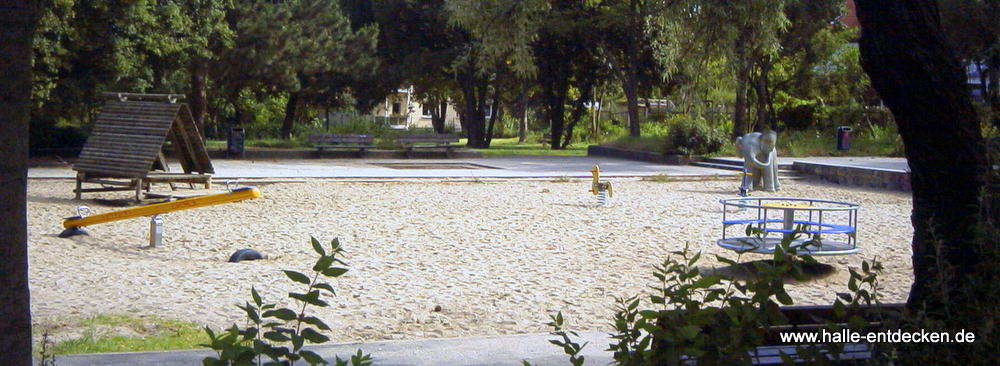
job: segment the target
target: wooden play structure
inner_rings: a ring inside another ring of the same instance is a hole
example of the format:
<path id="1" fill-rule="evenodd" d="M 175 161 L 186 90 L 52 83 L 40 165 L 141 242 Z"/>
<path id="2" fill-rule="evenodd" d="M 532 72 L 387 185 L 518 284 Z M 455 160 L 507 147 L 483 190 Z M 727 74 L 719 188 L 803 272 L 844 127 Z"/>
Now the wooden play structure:
<path id="1" fill-rule="evenodd" d="M 204 185 L 205 189 L 211 189 L 211 175 L 214 170 L 199 131 L 186 104 L 177 102 L 184 95 L 168 94 L 103 93 L 107 100 L 97 118 L 92 131 L 73 167 L 77 173 L 75 195 L 80 200 L 83 192 L 124 191 L 135 191 L 135 200 L 141 200 L 143 188 L 148 192 L 153 183 L 167 183 L 173 191 L 178 183 L 187 183 L 191 189 L 196 184 Z M 184 172 L 180 173 L 171 173 L 162 150 L 167 138 L 171 143 L 171 147 Z M 84 183 L 101 185 L 101 188 L 83 188 Z"/>

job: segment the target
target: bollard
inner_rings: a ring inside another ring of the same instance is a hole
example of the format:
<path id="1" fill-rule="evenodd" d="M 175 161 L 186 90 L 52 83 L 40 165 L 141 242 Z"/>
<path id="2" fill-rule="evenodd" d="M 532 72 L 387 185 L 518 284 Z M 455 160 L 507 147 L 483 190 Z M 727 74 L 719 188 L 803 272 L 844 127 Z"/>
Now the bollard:
<path id="1" fill-rule="evenodd" d="M 163 225 L 164 221 L 160 215 L 154 215 L 150 217 L 149 245 L 149 247 L 153 248 L 161 246 L 162 244 Z"/>

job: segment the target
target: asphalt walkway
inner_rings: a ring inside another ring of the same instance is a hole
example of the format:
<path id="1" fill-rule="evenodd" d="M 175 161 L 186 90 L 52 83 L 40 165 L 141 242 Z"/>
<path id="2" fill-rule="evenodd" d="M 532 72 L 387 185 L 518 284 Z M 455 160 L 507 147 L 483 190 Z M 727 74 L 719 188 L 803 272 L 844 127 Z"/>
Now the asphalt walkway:
<path id="1" fill-rule="evenodd" d="M 361 349 L 372 356 L 375 365 L 384 366 L 518 366 L 525 360 L 536 366 L 569 365 L 568 357 L 561 349 L 547 341 L 556 337 L 545 334 L 528 334 L 522 335 L 394 341 L 351 343 L 306 347 L 331 362 L 338 356 L 345 360 Z M 91 354 L 81 355 L 57 356 L 56 363 L 61 366 L 178 366 L 201 365 L 201 359 L 215 355 L 211 350 L 183 350 L 177 351 Z M 606 333 L 595 332 L 582 332 L 579 339 L 574 339 L 579 343 L 589 342 L 580 355 L 585 356 L 586 365 L 607 365 L 612 359 L 612 354 L 606 350 L 611 340 Z"/>
<path id="2" fill-rule="evenodd" d="M 213 163 L 216 172 L 212 177 L 217 180 L 235 179 L 284 178 L 355 178 L 366 179 L 407 178 L 568 178 L 590 177 L 590 170 L 593 165 L 600 165 L 604 177 L 640 177 L 661 175 L 687 177 L 736 175 L 735 171 L 685 165 L 669 165 L 602 157 L 550 156 L 516 156 L 460 159 L 310 159 L 270 160 L 237 160 L 215 159 Z M 905 158 L 821 157 L 817 158 L 781 158 L 781 162 L 802 161 L 812 161 L 826 164 L 845 165 L 884 169 L 908 170 Z M 69 165 L 55 160 L 29 168 L 29 178 L 57 178 L 72 179 L 76 175 Z M 172 171 L 180 171 L 179 164 L 171 163 Z"/>

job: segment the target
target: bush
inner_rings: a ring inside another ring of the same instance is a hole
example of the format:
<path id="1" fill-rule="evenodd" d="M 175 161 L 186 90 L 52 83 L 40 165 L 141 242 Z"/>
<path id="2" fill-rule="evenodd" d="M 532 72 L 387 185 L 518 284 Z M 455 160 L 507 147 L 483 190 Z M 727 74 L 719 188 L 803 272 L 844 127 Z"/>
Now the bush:
<path id="1" fill-rule="evenodd" d="M 334 288 L 328 283 L 319 281 L 323 278 L 337 278 L 348 272 L 348 268 L 336 266 L 347 264 L 339 258 L 343 250 L 337 238 L 331 242 L 329 252 L 313 237 L 311 243 L 319 258 L 313 266 L 311 275 L 289 270 L 283 271 L 289 279 L 307 287 L 303 293 L 291 292 L 287 296 L 296 302 L 298 309 L 286 307 L 280 309 L 277 304 L 265 302 L 254 287 L 251 291 L 252 303 L 248 301 L 238 306 L 247 317 L 249 326 L 242 329 L 235 325 L 216 334 L 208 327 L 204 327 L 211 343 L 203 345 L 216 351 L 218 357 L 208 357 L 202 360 L 205 366 L 272 365 L 291 365 L 300 359 L 311 365 L 328 365 L 318 354 L 302 348 L 306 343 L 319 344 L 327 342 L 329 338 L 318 331 L 331 329 L 323 321 L 314 316 L 307 316 L 305 311 L 308 306 L 325 307 L 330 306 L 323 298 L 325 294 L 335 296 Z M 339 366 L 371 366 L 371 357 L 359 351 L 348 361 L 337 358 L 335 364 Z"/>
<path id="2" fill-rule="evenodd" d="M 807 129 L 815 125 L 816 121 L 815 115 L 816 111 L 816 106 L 812 104 L 799 104 L 801 105 L 788 106 L 781 108 L 778 112 L 778 118 L 786 129 L 798 131 Z"/>
<path id="3" fill-rule="evenodd" d="M 676 153 L 696 155 L 700 155 L 711 154 L 719 151 L 723 145 L 727 143 L 728 139 L 724 133 L 711 128 L 705 122 L 698 120 L 686 120 L 688 121 L 679 122 L 672 125 L 667 136 L 666 149 L 665 153 Z"/>
<path id="4" fill-rule="evenodd" d="M 58 148 L 69 148 L 82 147 L 87 138 L 88 134 L 83 127 L 70 125 L 47 125 L 38 123 L 31 126 L 29 139 L 31 150 Z"/>
<path id="5" fill-rule="evenodd" d="M 801 282 L 806 279 L 804 265 L 817 263 L 809 254 L 797 254 L 797 248 L 790 243 L 801 234 L 801 226 L 791 238 L 783 240 L 769 261 L 752 262 L 757 276 L 746 280 L 702 273 L 698 263 L 702 253 L 691 253 L 686 246 L 655 267 L 653 292 L 647 296 L 618 297 L 612 325 L 614 329 L 609 347 L 616 365 L 751 365 L 755 348 L 764 345 L 767 328 L 774 325 L 784 325 L 788 322 L 778 305 L 792 305 L 793 301 L 784 288 L 786 276 Z M 883 270 L 881 263 L 864 261 L 860 271 L 851 268 L 848 286 L 853 293 L 838 293 L 833 305 L 834 317 L 848 320 L 845 324 L 829 323 L 827 331 L 836 332 L 845 327 L 857 331 L 863 329 L 869 322 L 859 316 L 861 306 L 879 305 L 879 275 Z M 560 337 L 549 341 L 564 350 L 573 365 L 581 365 L 585 362 L 580 354 L 584 346 L 571 340 L 575 333 L 563 329 L 562 313 L 552 316 L 553 335 Z M 831 360 L 820 349 L 836 350 L 844 344 L 830 343 L 820 347 L 798 346 L 797 353 L 806 364 L 827 364 Z M 734 267 L 740 261 L 717 256 L 720 262 Z M 760 238 L 762 231 L 748 227 L 747 234 Z M 877 310 L 866 315 L 873 318 L 882 316 Z"/>

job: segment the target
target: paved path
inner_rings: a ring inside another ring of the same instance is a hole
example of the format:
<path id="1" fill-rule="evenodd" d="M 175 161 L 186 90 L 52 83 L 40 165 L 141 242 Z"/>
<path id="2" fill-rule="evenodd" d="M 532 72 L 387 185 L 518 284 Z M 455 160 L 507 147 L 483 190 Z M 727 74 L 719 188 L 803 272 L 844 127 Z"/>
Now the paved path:
<path id="1" fill-rule="evenodd" d="M 329 361 L 338 356 L 344 359 L 355 353 L 359 348 L 372 356 L 375 365 L 435 366 L 439 365 L 460 366 L 518 366 L 524 359 L 538 366 L 569 365 L 568 356 L 560 349 L 547 341 L 556 337 L 545 334 L 518 335 L 401 341 L 387 341 L 308 347 Z M 187 350 L 179 351 L 116 353 L 58 356 L 56 361 L 59 366 L 179 366 L 200 365 L 202 358 L 214 355 L 210 350 Z M 586 360 L 586 365 L 607 365 L 612 359 L 612 354 L 604 350 L 611 341 L 607 334 L 598 332 L 582 332 L 578 343 L 589 342 L 582 354 Z"/>
<path id="2" fill-rule="evenodd" d="M 590 177 L 589 169 L 595 164 L 600 165 L 604 177 L 637 177 L 661 175 L 674 176 L 721 176 L 735 175 L 733 171 L 691 166 L 669 165 L 601 157 L 551 156 L 517 156 L 466 159 L 323 159 L 259 160 L 233 160 L 217 159 L 213 161 L 216 171 L 214 175 L 215 180 L 234 179 L 279 178 L 535 178 Z M 844 157 L 811 157 L 807 158 L 780 158 L 784 162 L 803 161 L 881 169 L 908 170 L 907 160 L 900 158 Z M 74 178 L 76 173 L 66 164 L 45 164 L 29 169 L 29 178 Z M 179 171 L 179 165 L 172 162 L 172 170 Z"/>
<path id="3" fill-rule="evenodd" d="M 635 177 L 661 175 L 680 176 L 699 176 L 734 175 L 735 172 L 702 167 L 669 165 L 599 157 L 532 156 L 462 159 L 304 159 L 282 160 L 231 160 L 217 159 L 213 161 L 216 172 L 212 177 L 217 180 L 236 178 L 535 178 L 558 177 L 590 177 L 590 168 L 597 163 L 602 168 L 602 176 L 617 177 Z M 75 174 L 68 165 L 36 167 L 29 169 L 29 178 L 74 178 Z M 172 171 L 180 171 L 179 164 L 171 163 Z"/>
<path id="4" fill-rule="evenodd" d="M 903 171 L 909 172 L 909 167 L 905 158 L 883 157 L 779 157 L 779 164 L 792 164 L 796 162 L 816 163 L 820 164 L 846 166 Z M 734 158 L 719 158 L 722 160 L 733 161 L 742 164 L 742 159 Z"/>

